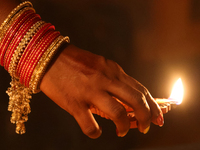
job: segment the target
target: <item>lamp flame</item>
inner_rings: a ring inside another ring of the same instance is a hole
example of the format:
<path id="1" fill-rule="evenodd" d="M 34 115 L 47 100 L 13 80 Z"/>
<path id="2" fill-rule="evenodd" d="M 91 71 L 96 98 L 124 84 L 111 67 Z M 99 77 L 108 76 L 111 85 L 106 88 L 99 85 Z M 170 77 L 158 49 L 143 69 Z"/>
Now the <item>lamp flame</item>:
<path id="1" fill-rule="evenodd" d="M 181 79 L 182 78 L 179 78 L 174 85 L 170 96 L 169 99 L 175 101 L 176 101 L 176 102 L 178 105 L 182 103 L 184 91 L 183 86 Z"/>

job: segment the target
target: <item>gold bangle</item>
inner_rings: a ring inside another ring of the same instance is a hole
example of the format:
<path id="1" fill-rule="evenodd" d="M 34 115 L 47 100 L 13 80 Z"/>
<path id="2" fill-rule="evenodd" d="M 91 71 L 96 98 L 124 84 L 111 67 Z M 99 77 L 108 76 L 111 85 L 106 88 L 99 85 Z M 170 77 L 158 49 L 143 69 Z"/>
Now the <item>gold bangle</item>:
<path id="1" fill-rule="evenodd" d="M 45 52 L 39 62 L 34 71 L 32 76 L 31 77 L 31 81 L 29 85 L 30 90 L 31 88 L 32 93 L 38 93 L 40 90 L 39 86 L 43 77 L 48 66 L 48 65 L 55 55 L 60 47 L 66 42 L 69 43 L 70 41 L 68 36 L 65 37 L 59 36 L 49 47 Z"/>
<path id="2" fill-rule="evenodd" d="M 24 7 L 23 9 L 19 10 L 17 14 L 15 14 L 15 16 L 10 19 L 9 22 L 8 22 L 4 25 L 3 26 L 1 30 L 0 28 L 0 43 L 1 41 L 9 28 L 14 22 L 18 17 L 21 17 L 19 16 L 25 12 L 25 11 L 29 10 L 33 10 L 35 13 L 35 9 L 31 7 Z"/>
<path id="3" fill-rule="evenodd" d="M 10 13 L 1 25 L 0 28 L 0 32 L 6 24 L 8 24 L 11 19 L 22 9 L 26 7 L 33 7 L 32 3 L 31 3 L 27 1 L 24 2 L 20 4 L 10 12 Z"/>
<path id="4" fill-rule="evenodd" d="M 20 4 L 10 12 L 10 13 L 1 25 L 0 28 L 0 41 L 2 38 L 2 34 L 6 32 L 5 30 L 9 28 L 8 27 L 11 21 L 12 23 L 13 21 L 14 16 L 16 18 L 15 15 L 16 15 L 18 14 L 20 10 L 24 9 L 26 7 L 33 7 L 32 3 L 27 1 L 24 2 Z"/>
<path id="5" fill-rule="evenodd" d="M 31 77 L 30 83 L 29 84 L 29 88 L 33 90 L 31 91 L 35 91 L 34 93 L 35 93 L 39 92 L 39 90 L 36 91 L 38 92 L 36 92 L 35 88 L 36 90 L 36 83 L 35 78 L 37 74 L 39 74 L 38 70 L 39 70 L 42 63 L 45 59 L 45 58 L 48 53 L 47 51 L 52 50 L 52 49 L 63 37 L 64 36 L 59 36 L 59 37 L 55 39 L 53 43 L 51 44 L 47 50 L 42 56 L 38 63 L 38 64 L 35 68 Z"/>
<path id="6" fill-rule="evenodd" d="M 45 22 L 41 20 L 41 21 L 36 22 L 29 30 L 25 35 L 22 40 L 21 40 L 14 53 L 11 59 L 11 60 L 8 71 L 12 77 L 18 78 L 15 74 L 16 69 L 18 62 L 19 64 L 20 58 L 20 57 L 24 51 L 25 48 L 28 43 L 33 36 L 38 30 Z"/>

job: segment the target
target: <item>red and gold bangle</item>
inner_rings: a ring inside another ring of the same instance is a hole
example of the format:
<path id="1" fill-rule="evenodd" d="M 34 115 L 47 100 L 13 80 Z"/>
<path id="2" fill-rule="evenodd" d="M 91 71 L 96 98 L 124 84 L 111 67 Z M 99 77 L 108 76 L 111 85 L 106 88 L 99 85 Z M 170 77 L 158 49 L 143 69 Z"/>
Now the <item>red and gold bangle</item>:
<path id="1" fill-rule="evenodd" d="M 29 82 L 29 87 L 32 91 L 34 93 L 38 93 L 40 90 L 39 86 L 43 77 L 48 66 L 50 62 L 53 58 L 61 46 L 65 43 L 69 43 L 70 41 L 68 36 L 64 37 L 64 38 L 61 36 L 57 38 L 49 47 L 45 52 L 43 55 L 35 68 L 35 69 L 31 77 L 30 84 Z"/>
<path id="2" fill-rule="evenodd" d="M 38 21 L 40 20 L 40 17 L 38 15 L 34 14 L 33 15 L 29 20 L 28 18 L 26 22 L 23 23 L 25 24 L 21 26 L 21 27 L 16 34 L 8 48 L 6 54 L 5 53 L 4 63 L 4 67 L 7 71 L 12 57 L 15 51 L 21 40 L 29 29 L 30 29 L 30 27 Z"/>
<path id="3" fill-rule="evenodd" d="M 1 61 L 1 65 L 5 65 L 3 64 L 4 62 L 5 54 L 7 50 L 7 48 L 8 48 L 11 43 L 12 45 L 12 42 L 11 42 L 13 39 L 18 30 L 21 25 L 21 22 L 22 24 L 24 20 L 28 18 L 30 14 L 26 16 L 15 26 L 12 27 L 14 27 L 13 31 L 12 29 L 10 33 L 9 31 L 7 35 L 5 35 L 5 39 L 3 39 L 2 44 L 3 42 L 3 47 L 1 49 L 3 53 L 2 52 L 3 57 Z"/>
<path id="4" fill-rule="evenodd" d="M 31 79 L 29 83 L 29 87 L 31 90 L 32 91 L 36 91 L 33 93 L 36 93 L 40 91 L 36 89 L 34 85 L 35 83 L 36 85 L 35 81 L 35 77 L 38 76 L 39 71 L 38 73 L 39 69 L 40 71 L 40 66 L 43 62 L 43 61 L 45 58 L 48 52 L 53 49 L 53 47 L 64 37 L 60 35 L 60 36 L 55 39 L 44 53 L 38 62 L 37 66 L 35 68 L 31 77 Z"/>
<path id="5" fill-rule="evenodd" d="M 20 59 L 26 46 L 30 40 L 37 31 L 41 26 L 42 25 L 44 24 L 44 21 L 39 21 L 37 22 L 31 27 L 23 38 L 20 42 L 15 51 L 14 55 L 11 59 L 11 63 L 10 61 L 8 72 L 10 73 L 10 75 L 16 78 L 18 78 L 18 75 L 17 77 L 16 72 L 17 64 L 20 63 Z"/>
<path id="6" fill-rule="evenodd" d="M 18 64 L 16 72 L 18 77 L 22 76 L 21 75 L 21 71 L 22 73 L 24 68 L 25 70 L 26 61 L 29 56 L 29 54 L 34 46 L 36 46 L 37 43 L 46 31 L 47 30 L 52 26 L 50 23 L 47 23 L 43 25 L 32 38 L 26 47 L 23 54 L 22 54 L 19 64 Z"/>
<path id="7" fill-rule="evenodd" d="M 22 65 L 24 60 L 25 62 L 25 57 L 21 57 L 27 54 L 24 52 L 26 47 L 28 46 L 26 45 L 30 44 L 29 42 L 31 41 L 33 36 L 44 26 L 45 22 L 43 21 L 38 21 L 38 22 L 34 24 L 24 37 L 19 45 L 19 47 L 17 47 L 16 54 L 18 56 L 20 56 L 19 61 L 18 59 L 18 64 L 16 64 L 13 60 L 13 64 L 11 65 L 10 65 L 9 69 L 10 67 L 9 71 L 10 69 L 9 73 L 11 73 L 12 72 L 14 77 L 17 78 L 19 78 L 20 74 L 19 70 L 21 70 L 20 66 L 21 67 L 22 66 L 21 63 Z M 17 67 L 16 68 L 14 71 L 13 68 L 14 68 Z M 19 57 L 15 57 L 17 58 Z M 14 65 L 15 67 L 13 67 Z"/>
<path id="8" fill-rule="evenodd" d="M 3 29 L 2 34 L 1 32 L 2 37 L 1 35 L 0 39 L 1 37 L 0 42 L 0 63 L 4 57 L 4 52 L 1 48 L 4 43 L 3 44 L 3 39 L 5 39 L 5 34 L 8 33 L 8 29 L 10 29 L 10 28 L 22 14 L 30 8 L 31 9 L 32 9 L 34 8 L 26 7 L 25 8 L 19 11 L 11 20 L 8 25 L 4 28 Z"/>
<path id="9" fill-rule="evenodd" d="M 29 44 L 30 42 L 30 47 L 27 46 L 26 50 L 25 48 L 25 52 L 27 53 L 27 56 L 24 61 L 23 67 L 20 72 L 20 80 L 21 84 L 24 84 L 23 80 L 24 78 L 25 73 L 29 66 L 29 63 L 28 63 L 31 59 L 31 58 L 33 55 L 35 49 L 43 38 L 44 38 L 45 35 L 54 30 L 54 26 L 51 25 L 49 26 L 40 33 L 39 36 L 35 36 L 31 39 L 33 39 L 32 44 L 30 40 Z"/>
<path id="10" fill-rule="evenodd" d="M 51 33 L 48 34 L 50 35 L 46 35 L 46 36 L 40 43 L 40 45 L 38 45 L 39 49 L 38 47 L 33 55 L 34 57 L 31 58 L 31 61 L 29 67 L 26 71 L 27 74 L 26 74 L 24 79 L 25 83 L 25 84 L 28 88 L 29 85 L 28 84 L 30 80 L 30 77 L 37 63 L 41 57 L 41 55 L 45 52 L 48 47 L 54 40 L 54 39 L 60 35 L 60 32 L 55 31 Z"/>
<path id="11" fill-rule="evenodd" d="M 43 46 L 45 43 L 44 43 L 47 37 L 51 37 L 49 36 L 55 31 L 53 30 L 48 30 L 46 33 L 41 39 L 35 46 L 31 51 L 28 58 L 26 60 L 26 66 L 24 67 L 25 69 L 21 72 L 20 81 L 22 83 L 25 85 L 25 80 L 27 72 L 29 72 L 29 70 L 32 66 L 33 60 L 34 62 L 36 58 L 39 57 L 38 53 L 40 52 L 38 51 L 43 51 L 43 49 L 44 51 Z"/>
<path id="12" fill-rule="evenodd" d="M 3 67 L 4 56 L 8 46 L 9 46 L 10 43 L 15 34 L 24 21 L 27 19 L 30 14 L 34 12 L 34 10 L 30 10 L 32 9 L 30 7 L 29 10 L 28 10 L 23 13 L 22 14 L 13 24 L 8 30 L 5 35 L 0 44 L 1 53 L 0 58 L 1 56 L 1 62 L 0 62 Z"/>
<path id="13" fill-rule="evenodd" d="M 12 46 L 9 46 L 8 50 L 6 51 L 9 51 L 9 47 L 11 52 L 8 57 L 9 58 L 5 58 L 6 63 L 5 61 L 4 66 L 4 67 L 7 71 L 8 70 L 11 60 L 11 59 L 14 54 L 16 49 L 18 48 L 19 44 L 25 35 L 25 34 L 27 31 L 32 25 L 33 24 L 35 24 L 38 20 L 39 22 L 39 18 L 37 17 L 35 17 L 31 20 L 33 20 L 27 27 L 25 32 L 22 33 L 24 34 L 22 34 L 17 38 L 16 39 L 16 40 Z"/>
<path id="14" fill-rule="evenodd" d="M 34 11 L 34 9 L 32 8 L 26 8 L 20 12 L 20 15 L 9 28 L 5 35 L 0 44 L 1 56 L 0 54 L 1 64 L 3 67 L 3 61 L 4 55 L 7 49 L 7 47 L 15 34 L 17 30 L 25 20 L 24 21 L 25 17 L 26 16 L 31 14 L 29 13 L 33 13 Z"/>
<path id="15" fill-rule="evenodd" d="M 25 8 L 26 7 L 32 7 L 32 4 L 30 2 L 26 1 L 22 3 L 16 7 L 16 8 L 12 10 L 8 16 L 1 25 L 0 28 L 0 42 L 1 40 L 2 39 L 10 24 L 12 24 L 13 20 L 15 20 L 16 15 L 18 15 L 19 11 Z"/>
<path id="16" fill-rule="evenodd" d="M 33 58 L 31 63 L 30 66 L 31 66 L 29 70 L 26 71 L 28 72 L 27 75 L 25 77 L 24 82 L 25 80 L 25 86 L 28 87 L 29 87 L 29 84 L 32 73 L 33 75 L 33 70 L 34 70 L 39 60 L 43 54 L 54 40 L 60 35 L 60 31 L 59 33 L 58 31 L 53 33 L 43 42 L 41 43 L 44 43 L 40 46 L 41 48 L 41 50 L 36 52 L 35 56 L 38 56 L 34 58 Z"/>

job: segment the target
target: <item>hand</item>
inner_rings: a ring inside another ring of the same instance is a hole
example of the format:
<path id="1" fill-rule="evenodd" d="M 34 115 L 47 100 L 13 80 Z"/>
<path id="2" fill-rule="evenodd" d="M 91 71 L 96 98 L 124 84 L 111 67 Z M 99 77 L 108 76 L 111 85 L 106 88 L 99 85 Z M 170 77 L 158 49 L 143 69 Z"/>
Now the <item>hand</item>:
<path id="1" fill-rule="evenodd" d="M 162 113 L 159 107 L 146 88 L 137 81 L 126 74 L 118 64 L 103 57 L 78 48 L 72 45 L 68 45 L 64 50 L 63 49 L 51 65 L 42 80 L 40 87 L 45 94 L 62 108 L 71 114 L 76 120 L 84 133 L 91 138 L 96 138 L 100 136 L 102 131 L 94 118 L 90 108 L 94 106 L 96 107 L 108 116 L 115 124 L 118 132 L 118 136 L 125 136 L 130 128 L 130 122 L 125 109 L 122 104 L 118 102 L 115 98 L 119 99 L 120 101 L 134 109 L 135 117 L 137 120 L 137 126 L 140 132 L 146 133 L 149 128 L 151 121 L 155 124 L 162 125 L 159 121 Z"/>

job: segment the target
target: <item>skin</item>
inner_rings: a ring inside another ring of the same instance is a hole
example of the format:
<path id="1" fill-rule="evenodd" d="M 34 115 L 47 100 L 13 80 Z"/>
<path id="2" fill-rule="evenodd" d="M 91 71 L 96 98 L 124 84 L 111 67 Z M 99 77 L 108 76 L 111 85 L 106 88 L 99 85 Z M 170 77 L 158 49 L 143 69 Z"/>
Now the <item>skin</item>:
<path id="1" fill-rule="evenodd" d="M 163 125 L 163 123 L 158 122 L 158 119 L 163 119 L 161 110 L 146 88 L 140 83 L 126 74 L 123 70 L 116 62 L 106 59 L 102 56 L 97 55 L 81 49 L 73 45 L 65 45 L 59 52 L 50 65 L 42 80 L 40 87 L 43 92 L 52 100 L 62 108 L 71 114 L 75 118 L 83 132 L 85 134 L 91 138 L 98 138 L 101 134 L 101 129 L 94 118 L 90 109 L 92 105 L 95 106 L 109 117 L 116 125 L 118 136 L 125 136 L 130 128 L 130 122 L 125 109 L 115 98 L 116 98 L 134 109 L 135 115 L 137 122 L 136 126 L 140 132 L 146 133 L 152 121 L 155 125 Z M 18 5 L 20 1 L 14 0 L 8 0 L 4 1 L 0 1 L 0 23 L 4 20 L 12 9 Z"/>
<path id="2" fill-rule="evenodd" d="M 96 138 L 100 136 L 101 130 L 94 118 L 89 108 L 94 105 L 108 116 L 116 125 L 118 136 L 125 136 L 131 126 L 125 108 L 112 97 L 115 97 L 134 109 L 135 114 L 138 124 L 138 128 L 140 132 L 144 132 L 150 125 L 151 121 L 157 124 L 157 118 L 161 112 L 158 106 L 145 87 L 137 81 L 126 74 L 118 64 L 101 56 L 89 52 L 81 49 L 73 45 L 68 45 L 57 57 L 46 73 L 43 79 L 40 87 L 43 92 L 62 108 L 74 116 L 74 117 L 79 124 L 83 132 L 91 138 Z"/>

